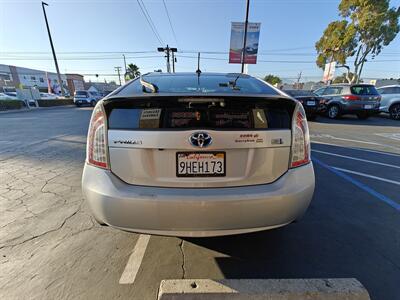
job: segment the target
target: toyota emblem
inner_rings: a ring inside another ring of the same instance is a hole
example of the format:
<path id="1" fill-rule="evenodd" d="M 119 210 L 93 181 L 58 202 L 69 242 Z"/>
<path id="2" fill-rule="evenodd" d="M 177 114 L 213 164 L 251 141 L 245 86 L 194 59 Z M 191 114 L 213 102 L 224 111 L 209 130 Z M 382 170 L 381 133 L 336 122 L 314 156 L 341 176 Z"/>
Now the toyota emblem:
<path id="1" fill-rule="evenodd" d="M 212 143 L 212 139 L 210 135 L 206 132 L 195 132 L 190 136 L 189 140 L 191 144 L 191 145 L 202 148 L 208 147 Z"/>

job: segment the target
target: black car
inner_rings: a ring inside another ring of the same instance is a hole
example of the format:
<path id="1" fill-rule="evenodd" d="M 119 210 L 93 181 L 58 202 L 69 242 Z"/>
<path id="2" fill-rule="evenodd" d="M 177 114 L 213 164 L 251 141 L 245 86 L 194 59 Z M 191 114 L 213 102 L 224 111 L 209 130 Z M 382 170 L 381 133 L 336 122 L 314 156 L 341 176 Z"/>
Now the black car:
<path id="1" fill-rule="evenodd" d="M 314 120 L 322 108 L 322 99 L 311 91 L 303 90 L 285 90 L 283 91 L 299 101 L 303 106 L 306 113 L 307 119 L 312 120 Z"/>

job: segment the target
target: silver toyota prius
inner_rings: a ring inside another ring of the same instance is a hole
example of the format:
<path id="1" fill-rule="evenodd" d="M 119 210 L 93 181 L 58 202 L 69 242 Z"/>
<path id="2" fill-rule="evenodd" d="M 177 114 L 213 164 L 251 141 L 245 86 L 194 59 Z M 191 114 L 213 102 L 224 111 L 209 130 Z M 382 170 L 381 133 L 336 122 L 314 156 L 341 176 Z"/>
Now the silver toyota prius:
<path id="1" fill-rule="evenodd" d="M 83 192 L 97 221 L 119 229 L 140 233 L 187 237 L 217 236 L 252 232 L 276 228 L 293 222 L 304 214 L 313 196 L 315 181 L 313 166 L 310 160 L 310 145 L 308 125 L 302 105 L 297 101 L 257 78 L 242 74 L 198 73 L 149 73 L 131 81 L 97 103 L 90 121 L 87 144 L 87 156 L 82 179 Z"/>

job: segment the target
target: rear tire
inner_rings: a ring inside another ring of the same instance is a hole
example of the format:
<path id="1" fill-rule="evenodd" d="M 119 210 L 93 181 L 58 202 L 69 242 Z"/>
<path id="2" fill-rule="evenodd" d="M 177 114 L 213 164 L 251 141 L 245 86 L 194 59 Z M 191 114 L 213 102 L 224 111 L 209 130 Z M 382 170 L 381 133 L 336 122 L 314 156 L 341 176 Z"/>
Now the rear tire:
<path id="1" fill-rule="evenodd" d="M 340 107 L 338 105 L 334 104 L 334 105 L 329 106 L 327 112 L 327 114 L 328 118 L 333 119 L 338 119 L 340 116 Z"/>
<path id="2" fill-rule="evenodd" d="M 92 100 L 91 102 L 91 106 L 94 107 L 95 107 L 96 103 L 96 101 Z"/>
<path id="3" fill-rule="evenodd" d="M 357 115 L 358 119 L 363 120 L 365 120 L 369 118 L 369 114 L 366 112 L 359 112 L 361 113 L 357 113 Z"/>
<path id="4" fill-rule="evenodd" d="M 391 106 L 389 110 L 390 116 L 391 119 L 396 120 L 400 120 L 400 104 L 395 104 Z"/>
<path id="5" fill-rule="evenodd" d="M 308 116 L 307 115 L 307 120 L 314 121 L 317 117 L 317 115 L 316 114 L 312 114 Z"/>
<path id="6" fill-rule="evenodd" d="M 81 107 L 81 104 L 78 104 L 77 102 L 76 107 Z"/>

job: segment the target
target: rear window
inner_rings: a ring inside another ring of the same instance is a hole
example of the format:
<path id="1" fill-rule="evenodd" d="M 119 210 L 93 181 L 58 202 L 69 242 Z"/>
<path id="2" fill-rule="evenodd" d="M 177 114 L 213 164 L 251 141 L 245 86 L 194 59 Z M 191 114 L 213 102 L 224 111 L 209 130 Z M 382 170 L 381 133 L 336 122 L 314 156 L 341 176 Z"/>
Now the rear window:
<path id="1" fill-rule="evenodd" d="M 355 95 L 379 95 L 379 94 L 375 87 L 371 85 L 372 86 L 366 85 L 355 85 L 350 88 L 351 89 L 351 93 Z"/>
<path id="2" fill-rule="evenodd" d="M 279 93 L 262 81 L 252 77 L 244 75 L 233 74 L 221 75 L 212 75 L 206 74 L 198 76 L 195 74 L 183 75 L 153 75 L 143 76 L 143 79 L 157 86 L 159 93 L 177 93 L 210 94 L 214 93 L 219 94 L 258 94 L 279 95 Z M 116 96 L 128 96 L 136 94 L 143 94 L 143 89 L 139 79 L 136 79 L 116 94 Z"/>
<path id="3" fill-rule="evenodd" d="M 223 106 L 213 102 L 201 103 L 185 103 L 169 100 L 165 100 L 158 102 L 144 103 L 134 103 L 130 102 L 120 103 L 114 101 L 109 103 L 106 107 L 109 129 L 132 129 L 145 130 L 156 129 L 154 130 L 167 129 L 171 130 L 178 129 L 186 130 L 189 129 L 219 129 L 223 130 L 270 129 L 284 128 L 289 129 L 291 125 L 290 111 L 295 104 L 291 101 L 271 101 L 271 103 L 266 103 L 262 101 L 249 101 L 246 99 L 242 101 L 225 101 Z"/>

